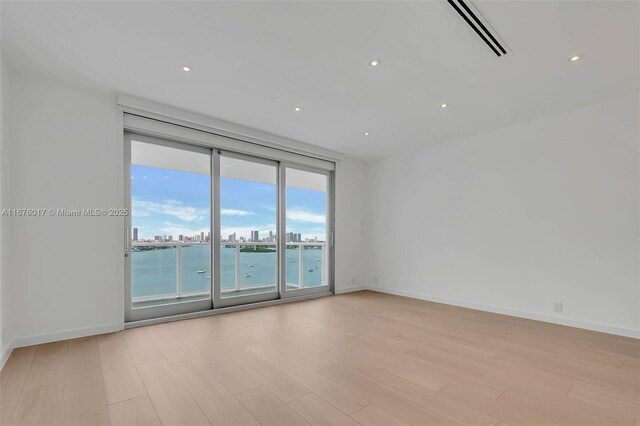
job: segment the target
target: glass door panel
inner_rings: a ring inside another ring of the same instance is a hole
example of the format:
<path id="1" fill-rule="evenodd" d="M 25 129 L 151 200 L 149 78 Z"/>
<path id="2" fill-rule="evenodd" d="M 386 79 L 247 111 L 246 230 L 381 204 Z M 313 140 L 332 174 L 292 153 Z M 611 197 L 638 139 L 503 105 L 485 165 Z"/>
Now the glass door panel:
<path id="1" fill-rule="evenodd" d="M 220 281 L 219 302 L 216 298 L 216 306 L 227 306 L 273 299 L 278 298 L 278 255 L 277 226 L 278 197 L 277 184 L 278 169 L 277 163 L 245 156 L 226 154 L 220 154 L 220 213 Z"/>
<path id="2" fill-rule="evenodd" d="M 319 291 L 327 291 L 330 282 L 329 275 L 330 235 L 330 203 L 329 190 L 330 176 L 324 173 L 290 167 L 286 167 L 285 172 L 286 189 L 285 193 L 286 227 L 286 251 L 285 270 L 286 284 L 283 292 L 292 294 L 311 293 Z"/>
<path id="3" fill-rule="evenodd" d="M 211 250 L 211 150 L 133 135 L 128 140 L 130 159 L 129 197 L 131 210 L 127 231 L 129 242 L 127 252 L 129 277 L 127 289 L 128 293 L 127 320 L 131 321 L 171 315 L 212 308 L 211 289 L 212 281 Z"/>
<path id="4" fill-rule="evenodd" d="M 332 172 L 193 145 L 125 132 L 125 200 L 132 214 L 125 219 L 125 320 L 129 322 L 276 299 L 330 291 L 332 282 Z"/>

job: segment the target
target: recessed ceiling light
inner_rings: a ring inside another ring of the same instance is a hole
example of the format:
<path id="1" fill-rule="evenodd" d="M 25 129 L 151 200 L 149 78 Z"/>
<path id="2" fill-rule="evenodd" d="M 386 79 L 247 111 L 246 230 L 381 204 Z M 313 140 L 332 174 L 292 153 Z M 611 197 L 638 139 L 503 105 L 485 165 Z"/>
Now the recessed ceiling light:
<path id="1" fill-rule="evenodd" d="M 372 59 L 369 64 L 371 65 L 369 66 L 375 67 L 379 66 L 381 64 L 381 60 L 377 59 Z"/>
<path id="2" fill-rule="evenodd" d="M 445 109 L 446 107 L 447 109 L 448 105 L 447 103 L 443 103 L 442 105 L 441 103 L 441 108 Z"/>
<path id="3" fill-rule="evenodd" d="M 187 65 L 183 65 L 182 67 L 181 65 L 181 69 L 185 72 L 189 72 L 191 71 L 191 67 Z"/>
<path id="4" fill-rule="evenodd" d="M 364 132 L 363 135 L 365 136 L 369 136 L 369 132 Z"/>
<path id="5" fill-rule="evenodd" d="M 302 110 L 301 109 L 300 107 L 294 107 L 294 111 L 298 112 Z"/>
<path id="6" fill-rule="evenodd" d="M 568 60 L 571 62 L 575 62 L 581 59 L 581 56 L 579 55 L 575 55 L 573 56 Z"/>

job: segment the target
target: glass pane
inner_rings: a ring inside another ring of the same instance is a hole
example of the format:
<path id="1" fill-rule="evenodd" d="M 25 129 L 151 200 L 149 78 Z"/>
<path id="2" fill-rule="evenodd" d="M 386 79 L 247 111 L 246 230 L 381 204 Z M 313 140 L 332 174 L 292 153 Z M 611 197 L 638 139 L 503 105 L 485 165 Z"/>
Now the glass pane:
<path id="1" fill-rule="evenodd" d="M 201 298 L 210 298 L 211 279 L 210 230 L 211 187 L 209 154 L 132 140 L 131 147 L 132 246 L 132 300 L 134 308 L 138 307 L 181 302 Z"/>
<path id="2" fill-rule="evenodd" d="M 327 197 L 328 177 L 323 174 L 289 168 L 286 171 L 286 226 L 287 256 L 286 267 L 287 289 L 290 290 L 328 285 L 327 274 L 327 239 L 328 231 L 326 214 L 327 210 Z"/>
<path id="3" fill-rule="evenodd" d="M 300 245 L 295 245 L 287 244 L 287 251 L 286 255 L 287 259 L 286 264 L 286 270 L 287 288 L 290 289 L 298 288 L 299 282 L 299 253 Z"/>
<path id="4" fill-rule="evenodd" d="M 277 255 L 276 244 L 268 245 L 240 245 L 240 288 L 244 289 L 252 288 L 254 292 L 274 291 L 277 280 Z"/>
<path id="5" fill-rule="evenodd" d="M 324 264 L 324 247 L 321 245 L 310 245 L 304 247 L 303 258 L 303 281 L 305 287 L 313 287 L 325 285 L 324 272 L 325 271 Z"/>
<path id="6" fill-rule="evenodd" d="M 210 294 L 211 280 L 211 271 L 209 267 L 211 257 L 210 244 L 206 242 L 202 243 L 186 243 L 182 245 L 182 291 L 184 295 L 190 294 L 201 293 Z"/>
<path id="7" fill-rule="evenodd" d="M 234 244 L 222 243 L 220 253 L 221 259 L 221 289 L 222 293 L 235 288 L 236 264 L 236 249 Z"/>
<path id="8" fill-rule="evenodd" d="M 220 161 L 220 213 L 222 241 L 221 258 L 221 297 L 225 298 L 277 291 L 277 241 L 276 230 L 277 216 L 277 169 L 275 165 L 263 164 L 247 160 L 221 156 Z"/>
<path id="9" fill-rule="evenodd" d="M 171 296 L 175 297 L 176 290 L 177 259 L 174 247 L 161 245 L 146 245 L 138 243 L 134 243 L 131 254 L 132 258 L 132 295 L 134 301 L 140 301 L 160 296 L 166 297 Z"/>

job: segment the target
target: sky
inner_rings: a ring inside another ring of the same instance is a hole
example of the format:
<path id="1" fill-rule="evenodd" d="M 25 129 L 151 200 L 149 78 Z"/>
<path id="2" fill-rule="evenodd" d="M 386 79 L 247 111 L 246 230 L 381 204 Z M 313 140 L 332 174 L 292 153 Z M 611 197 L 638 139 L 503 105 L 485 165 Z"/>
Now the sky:
<path id="1" fill-rule="evenodd" d="M 152 239 L 156 235 L 172 235 L 176 240 L 179 235 L 192 236 L 203 232 L 207 234 L 210 230 L 210 176 L 205 175 L 138 165 L 133 164 L 131 168 L 132 180 L 132 226 L 138 229 L 138 239 Z M 235 232 L 237 238 L 243 237 L 250 238 L 252 230 L 259 230 L 260 238 L 267 237 L 270 230 L 276 233 L 276 185 L 225 178 L 221 178 L 220 184 L 221 210 L 221 233 L 223 240 Z M 325 240 L 325 226 L 326 196 L 324 192 L 288 187 L 286 193 L 287 209 L 287 232 L 301 233 L 303 238 L 313 238 L 317 236 L 319 240 Z"/>

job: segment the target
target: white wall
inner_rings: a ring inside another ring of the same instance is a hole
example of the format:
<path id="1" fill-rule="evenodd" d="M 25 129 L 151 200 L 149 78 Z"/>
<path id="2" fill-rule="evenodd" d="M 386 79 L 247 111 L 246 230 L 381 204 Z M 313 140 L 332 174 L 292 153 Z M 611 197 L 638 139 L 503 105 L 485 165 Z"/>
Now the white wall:
<path id="1" fill-rule="evenodd" d="M 367 202 L 366 197 L 367 193 L 366 166 L 354 160 L 345 159 L 337 164 L 336 173 L 336 179 L 337 183 L 335 193 L 336 214 L 335 221 L 336 246 L 335 259 L 335 291 L 338 293 L 357 288 L 365 284 L 366 278 L 363 271 L 365 249 L 365 222 Z"/>
<path id="2" fill-rule="evenodd" d="M 7 118 L 7 105 L 6 88 L 8 85 L 8 75 L 6 65 L 2 57 L 0 55 L 0 211 L 7 205 L 8 199 L 8 171 L 7 152 L 6 150 L 8 137 Z M 5 216 L 0 216 L 0 367 L 1 369 L 8 355 L 5 350 L 4 333 L 4 323 L 3 318 L 5 311 L 4 304 L 6 299 L 3 296 L 5 285 L 5 276 L 7 272 L 6 264 L 7 262 L 6 255 L 8 247 L 8 234 L 9 229 L 8 224 L 9 218 Z"/>
<path id="3" fill-rule="evenodd" d="M 18 346 L 118 329 L 123 323 L 122 295 L 124 291 L 117 265 L 121 255 L 120 230 L 116 221 L 108 218 L 65 218 L 40 217 L 13 219 L 10 241 L 11 249 L 7 254 L 10 282 L 5 295 L 10 302 L 5 308 L 7 341 Z M 107 208 L 120 206 L 118 172 L 123 160 L 118 152 L 116 93 L 78 88 L 34 76 L 21 70 L 10 69 L 11 84 L 9 88 L 11 137 L 11 206 L 17 208 Z M 364 201 L 364 167 L 351 159 L 338 164 L 336 184 L 336 225 L 339 242 L 336 265 L 336 287 L 340 288 L 362 280 L 359 259 L 362 234 Z"/>
<path id="4" fill-rule="evenodd" d="M 370 249 L 368 276 L 373 287 L 400 294 L 640 337 L 640 250 L 639 99 L 637 95 L 622 98 L 383 160 L 370 165 L 370 212 L 367 245 Z M 554 302 L 564 302 L 564 313 L 553 313 Z M 446 114 L 456 114 L 453 106 Z"/>
<path id="5" fill-rule="evenodd" d="M 103 217 L 14 217 L 11 224 L 10 249 L 6 255 L 9 265 L 9 281 L 6 287 L 5 337 L 16 346 L 118 328 L 122 322 L 118 284 L 120 280 L 116 272 L 118 228 L 114 218 Z M 110 208 L 121 204 L 117 198 L 117 162 L 121 158 L 117 151 L 115 94 L 77 89 L 10 70 L 9 100 L 11 208 Z"/>

